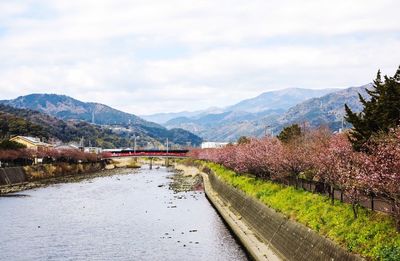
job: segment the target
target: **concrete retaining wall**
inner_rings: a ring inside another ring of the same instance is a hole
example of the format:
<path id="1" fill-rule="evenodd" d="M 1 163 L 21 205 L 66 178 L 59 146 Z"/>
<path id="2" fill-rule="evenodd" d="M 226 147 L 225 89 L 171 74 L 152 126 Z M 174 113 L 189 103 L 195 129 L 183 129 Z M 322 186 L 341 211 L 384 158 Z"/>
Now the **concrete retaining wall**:
<path id="1" fill-rule="evenodd" d="M 212 188 L 226 204 L 231 206 L 232 209 L 240 215 L 264 243 L 274 251 L 278 256 L 284 260 L 309 261 L 332 260 L 363 260 L 359 257 L 351 254 L 328 239 L 321 236 L 310 229 L 296 222 L 289 220 L 281 214 L 268 207 L 257 199 L 247 196 L 241 191 L 221 181 L 215 174 L 211 173 L 208 176 Z"/>
<path id="2" fill-rule="evenodd" d="M 87 173 L 98 171 L 104 168 L 104 163 L 81 163 L 77 164 L 61 163 L 56 164 L 50 164 L 36 165 L 20 167 L 4 168 L 0 168 L 0 185 L 10 185 L 24 182 L 35 181 L 43 179 L 65 176 L 81 175 Z"/>
<path id="3" fill-rule="evenodd" d="M 22 167 L 12 167 L 8 168 L 0 168 L 0 185 L 8 185 L 25 182 L 26 180 L 25 174 Z"/>

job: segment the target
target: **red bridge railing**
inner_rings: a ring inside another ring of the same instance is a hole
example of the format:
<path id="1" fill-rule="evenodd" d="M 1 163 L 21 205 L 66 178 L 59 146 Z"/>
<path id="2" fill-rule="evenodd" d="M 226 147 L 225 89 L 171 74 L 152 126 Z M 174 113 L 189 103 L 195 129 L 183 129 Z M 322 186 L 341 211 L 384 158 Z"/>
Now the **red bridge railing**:
<path id="1" fill-rule="evenodd" d="M 120 151 L 104 152 L 103 155 L 105 158 L 120 157 L 187 157 L 188 150 L 172 150 L 167 152 L 166 150 L 144 150 L 136 151 L 126 150 L 122 150 Z"/>

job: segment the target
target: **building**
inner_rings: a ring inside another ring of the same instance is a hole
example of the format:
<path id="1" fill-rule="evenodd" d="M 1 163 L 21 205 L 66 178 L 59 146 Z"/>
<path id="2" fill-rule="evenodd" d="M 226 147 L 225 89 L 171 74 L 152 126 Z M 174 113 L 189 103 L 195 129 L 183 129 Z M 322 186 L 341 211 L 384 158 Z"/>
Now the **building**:
<path id="1" fill-rule="evenodd" d="M 39 150 L 48 148 L 52 147 L 52 145 L 41 141 L 40 138 L 27 136 L 16 136 L 10 139 L 10 141 L 12 141 L 25 145 L 28 149 Z"/>
<path id="2" fill-rule="evenodd" d="M 230 143 L 227 142 L 203 142 L 201 143 L 201 147 L 202 149 L 211 148 L 220 148 L 224 147 Z"/>
<path id="3" fill-rule="evenodd" d="M 102 148 L 98 147 L 84 147 L 83 150 L 83 152 L 87 153 L 91 153 L 98 154 L 102 153 Z"/>
<path id="4" fill-rule="evenodd" d="M 57 150 L 80 150 L 79 146 L 72 144 L 60 144 L 54 147 Z"/>

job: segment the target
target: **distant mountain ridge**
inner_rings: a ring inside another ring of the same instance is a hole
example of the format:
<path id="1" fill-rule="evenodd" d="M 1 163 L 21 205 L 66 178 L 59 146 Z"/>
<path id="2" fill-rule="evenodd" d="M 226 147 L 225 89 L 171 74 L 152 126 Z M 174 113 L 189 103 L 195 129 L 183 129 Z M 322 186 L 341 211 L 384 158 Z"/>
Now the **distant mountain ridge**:
<path id="1" fill-rule="evenodd" d="M 210 114 L 199 117 L 182 117 L 169 120 L 164 125 L 169 128 L 181 128 L 186 129 L 200 136 L 206 140 L 229 141 L 235 141 L 241 136 L 254 136 L 259 137 L 268 134 L 277 134 L 286 126 L 295 123 L 301 124 L 305 123 L 311 127 L 316 127 L 322 125 L 326 125 L 335 130 L 341 127 L 341 123 L 344 113 L 344 104 L 346 103 L 355 111 L 361 111 L 361 105 L 358 99 L 358 92 L 366 96 L 365 88 L 369 88 L 372 85 L 368 84 L 363 86 L 344 89 L 326 89 L 319 92 L 310 92 L 306 89 L 289 89 L 282 91 L 275 92 L 276 96 L 273 96 L 273 101 L 268 102 L 268 97 L 271 97 L 272 93 L 265 93 L 260 95 L 253 99 L 243 101 L 235 105 L 228 107 L 239 111 L 230 111 L 217 114 Z M 286 109 L 284 108 L 293 101 L 304 99 L 300 102 Z M 257 112 L 246 112 L 240 111 L 248 107 L 256 109 L 249 109 Z M 275 97 L 279 97 L 284 101 L 280 102 L 275 102 Z M 258 111 L 273 106 L 278 108 L 268 110 Z M 265 102 L 266 106 L 260 106 L 256 104 Z M 307 90 L 306 95 L 301 94 L 302 90 Z M 292 101 L 287 102 L 292 98 L 286 98 L 286 95 L 293 97 Z M 290 94 L 290 90 L 294 90 L 296 94 Z M 314 93 L 315 97 L 307 98 Z"/>
<path id="2" fill-rule="evenodd" d="M 278 125 L 277 130 L 283 126 L 286 126 L 295 123 L 307 122 L 310 127 L 316 127 L 322 125 L 330 126 L 331 128 L 338 129 L 340 126 L 345 114 L 344 104 L 346 103 L 353 111 L 360 112 L 363 108 L 361 103 L 360 103 L 358 94 L 361 94 L 364 98 L 369 99 L 369 96 L 366 90 L 372 87 L 372 83 L 358 87 L 352 87 L 328 94 L 324 96 L 307 100 L 291 108 L 280 117 L 277 119 Z"/>
<path id="3" fill-rule="evenodd" d="M 294 88 L 285 89 L 265 92 L 255 97 L 243 100 L 230 106 L 224 108 L 212 107 L 205 110 L 193 111 L 186 111 L 174 113 L 161 113 L 150 115 L 144 115 L 143 118 L 149 120 L 162 124 L 169 125 L 167 122 L 174 119 L 183 117 L 195 119 L 210 114 L 217 114 L 229 112 L 242 112 L 257 113 L 272 110 L 286 110 L 295 105 L 310 98 L 319 97 L 338 89 L 316 89 Z"/>
<path id="4" fill-rule="evenodd" d="M 282 109 L 286 110 L 295 105 L 310 98 L 319 97 L 331 92 L 336 89 L 315 89 L 293 88 L 289 88 L 287 89 L 265 92 L 253 98 L 244 100 L 234 105 L 230 106 L 225 109 L 228 111 L 242 111 L 254 113 L 265 111 L 273 109 L 273 110 Z"/>
<path id="5" fill-rule="evenodd" d="M 21 96 L 11 100 L 2 100 L 0 103 L 17 108 L 34 110 L 45 113 L 64 120 L 81 120 L 101 125 L 122 124 L 126 124 L 130 122 L 134 124 L 139 124 L 147 126 L 159 127 L 159 125 L 151 122 L 146 121 L 135 115 L 123 112 L 115 109 L 103 104 L 91 102 L 83 102 L 65 95 L 51 94 L 30 94 L 25 96 Z"/>
<path id="6" fill-rule="evenodd" d="M 254 136 L 258 137 L 268 134 L 277 134 L 286 126 L 296 123 L 314 127 L 325 125 L 336 131 L 341 127 L 344 112 L 344 106 L 346 102 L 353 111 L 360 111 L 362 107 L 358 98 L 358 92 L 368 98 L 364 88 L 370 88 L 371 84 L 343 89 L 327 89 L 319 90 L 295 88 L 269 92 L 264 93 L 254 98 L 245 100 L 225 108 L 214 107 L 202 111 L 158 114 L 154 116 L 164 120 L 171 117 L 163 126 L 144 120 L 135 115 L 122 112 L 105 105 L 97 103 L 85 103 L 64 95 L 44 94 L 36 94 L 19 97 L 13 100 L 0 101 L 2 103 L 21 108 L 27 108 L 44 112 L 62 119 L 89 122 L 93 121 L 97 124 L 111 125 L 117 124 L 132 128 L 143 137 L 147 136 L 162 143 L 168 138 L 171 142 L 184 145 L 189 142 L 198 145 L 201 141 L 201 136 L 204 140 L 225 141 L 235 141 L 241 136 Z"/>
<path id="7" fill-rule="evenodd" d="M 0 104 L 11 106 L 15 108 L 28 109 L 41 112 L 58 118 L 64 120 L 82 121 L 90 123 L 94 123 L 100 125 L 120 125 L 131 128 L 133 131 L 132 135 L 138 135 L 147 136 L 164 144 L 167 138 L 173 144 L 185 145 L 190 144 L 196 146 L 200 144 L 202 139 L 186 130 L 180 129 L 169 130 L 158 124 L 144 120 L 133 114 L 126 113 L 115 109 L 101 103 L 83 102 L 65 95 L 49 94 L 29 94 L 31 95 L 21 96 L 11 100 L 1 100 Z"/>
<path id="8" fill-rule="evenodd" d="M 186 118 L 199 117 L 209 114 L 213 114 L 225 112 L 223 108 L 215 107 L 211 107 L 209 108 L 204 110 L 194 111 L 184 111 L 180 112 L 164 113 L 159 113 L 148 115 L 141 115 L 142 118 L 149 121 L 155 122 L 159 124 L 164 124 L 170 120 L 177 118 L 186 117 Z"/>

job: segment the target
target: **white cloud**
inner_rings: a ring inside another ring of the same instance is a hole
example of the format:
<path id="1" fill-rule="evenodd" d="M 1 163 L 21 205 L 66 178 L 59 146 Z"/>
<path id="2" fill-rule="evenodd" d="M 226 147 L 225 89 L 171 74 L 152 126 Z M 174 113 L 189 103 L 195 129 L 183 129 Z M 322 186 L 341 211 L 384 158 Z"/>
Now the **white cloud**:
<path id="1" fill-rule="evenodd" d="M 163 0 L 139 1 L 91 0 L 69 1 L 29 0 L 17 1 L 0 2 L 0 88 L 3 98 L 11 98 L 33 92 L 45 92 L 62 93 L 87 101 L 98 101 L 138 114 L 148 114 L 153 112 L 200 109 L 210 106 L 223 106 L 268 90 L 295 86 L 317 88 L 359 85 L 369 82 L 379 68 L 391 75 L 400 62 L 400 18 L 396 12 L 400 7 L 400 2 L 387 0 L 329 1 L 322 0 L 302 1 L 227 0 L 213 1 Z"/>

